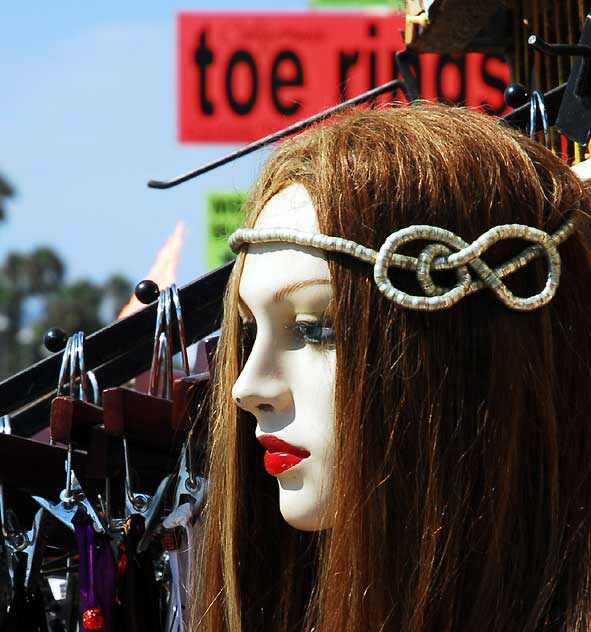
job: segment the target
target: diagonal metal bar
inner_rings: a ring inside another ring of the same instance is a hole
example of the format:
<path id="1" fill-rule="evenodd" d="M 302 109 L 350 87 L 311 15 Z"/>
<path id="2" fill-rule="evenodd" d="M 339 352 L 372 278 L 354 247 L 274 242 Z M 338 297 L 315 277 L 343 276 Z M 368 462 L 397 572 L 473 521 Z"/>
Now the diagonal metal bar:
<path id="1" fill-rule="evenodd" d="M 368 91 L 310 117 L 297 122 L 283 129 L 259 139 L 235 151 L 176 178 L 167 181 L 151 180 L 147 183 L 150 188 L 163 189 L 171 188 L 231 162 L 288 136 L 297 133 L 350 107 L 373 100 L 378 96 L 389 91 L 401 90 L 409 102 L 416 100 L 417 96 L 413 89 L 409 90 L 407 83 L 403 80 L 396 79 Z M 561 85 L 544 95 L 550 126 L 555 122 L 565 86 Z M 507 114 L 503 119 L 513 126 L 525 130 L 529 113 L 529 103 Z"/>
<path id="2" fill-rule="evenodd" d="M 164 189 L 171 188 L 233 161 L 290 135 L 297 133 L 350 107 L 373 100 L 378 96 L 387 92 L 399 89 L 403 92 L 408 101 L 412 101 L 413 95 L 408 93 L 404 80 L 396 79 L 375 88 L 320 112 L 310 117 L 297 122 L 283 129 L 261 138 L 231 153 L 192 171 L 168 181 L 151 180 L 147 183 L 149 188 Z"/>

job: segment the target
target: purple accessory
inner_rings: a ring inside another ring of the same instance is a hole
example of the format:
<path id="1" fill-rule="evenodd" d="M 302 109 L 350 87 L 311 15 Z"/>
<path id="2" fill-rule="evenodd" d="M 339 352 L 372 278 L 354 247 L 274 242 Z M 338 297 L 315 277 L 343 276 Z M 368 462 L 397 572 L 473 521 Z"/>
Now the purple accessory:
<path id="1" fill-rule="evenodd" d="M 108 538 L 95 532 L 92 520 L 80 510 L 73 520 L 75 533 L 79 554 L 80 607 L 82 616 L 81 629 L 85 632 L 100 630 L 104 632 L 114 632 L 115 585 L 117 568 Z M 89 612 L 98 610 L 102 614 L 103 622 L 101 627 L 86 627 L 83 623 L 95 621 L 98 626 L 99 616 L 89 617 L 85 615 Z"/>

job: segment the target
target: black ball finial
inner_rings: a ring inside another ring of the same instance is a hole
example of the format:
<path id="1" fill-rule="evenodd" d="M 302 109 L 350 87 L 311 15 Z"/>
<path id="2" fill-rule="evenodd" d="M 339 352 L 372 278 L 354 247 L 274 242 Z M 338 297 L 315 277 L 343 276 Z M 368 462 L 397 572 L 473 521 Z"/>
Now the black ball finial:
<path id="1" fill-rule="evenodd" d="M 504 99 L 506 104 L 510 107 L 517 108 L 525 104 L 529 100 L 530 95 L 527 89 L 524 85 L 517 83 L 510 83 L 504 91 Z"/>
<path id="2" fill-rule="evenodd" d="M 146 305 L 158 300 L 160 291 L 157 284 L 151 280 L 148 279 L 140 281 L 136 286 L 135 293 L 136 298 L 142 303 Z"/>
<path id="3" fill-rule="evenodd" d="M 61 328 L 53 327 L 46 332 L 43 339 L 43 344 L 48 351 L 56 353 L 64 349 L 67 342 L 67 335 Z"/>

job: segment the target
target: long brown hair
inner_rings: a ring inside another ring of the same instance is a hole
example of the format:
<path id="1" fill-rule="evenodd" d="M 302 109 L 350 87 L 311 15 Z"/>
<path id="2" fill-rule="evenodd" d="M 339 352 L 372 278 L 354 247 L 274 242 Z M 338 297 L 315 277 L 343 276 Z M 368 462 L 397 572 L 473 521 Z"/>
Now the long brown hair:
<path id="1" fill-rule="evenodd" d="M 226 296 L 223 332 L 218 353 L 208 468 L 210 483 L 202 557 L 198 565 L 191 619 L 192 629 L 213 632 L 353 632 L 540 631 L 587 632 L 591 627 L 591 337 L 587 312 L 591 291 L 589 253 L 580 229 L 561 246 L 562 276 L 555 299 L 535 312 L 517 313 L 503 306 L 488 289 L 468 297 L 450 309 L 431 314 L 398 309 L 376 290 L 370 266 L 344 255 L 328 255 L 335 295 L 334 326 L 336 338 L 336 455 L 331 529 L 314 535 L 289 528 L 278 511 L 276 481 L 264 473 L 252 419 L 231 401 L 231 390 L 243 363 L 237 295 L 243 255 L 239 256 Z M 375 249 L 395 230 L 415 223 L 443 226 L 470 242 L 495 224 L 522 223 L 552 232 L 572 213 L 582 226 L 591 200 L 589 193 L 565 164 L 541 146 L 479 113 L 437 105 L 355 111 L 286 141 L 266 164 L 251 195 L 250 226 L 269 197 L 291 183 L 304 183 L 316 207 L 321 233 L 344 237 Z M 507 283 L 518 295 L 532 295 L 544 287 L 546 264 L 540 259 L 512 276 Z M 492 249 L 484 258 L 495 265 L 524 247 L 512 241 Z M 413 280 L 393 270 L 393 284 L 413 290 Z"/>

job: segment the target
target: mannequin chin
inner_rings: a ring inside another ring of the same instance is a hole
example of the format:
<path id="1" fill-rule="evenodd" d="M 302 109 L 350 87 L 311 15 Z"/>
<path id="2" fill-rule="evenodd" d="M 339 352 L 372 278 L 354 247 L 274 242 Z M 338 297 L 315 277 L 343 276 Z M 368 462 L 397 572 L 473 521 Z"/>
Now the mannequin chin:
<path id="1" fill-rule="evenodd" d="M 288 524 L 297 529 L 307 531 L 317 531 L 330 527 L 330 521 L 322 514 L 327 507 L 329 497 L 329 490 L 323 488 L 322 483 L 318 485 L 313 473 L 294 472 L 293 474 L 287 473 L 277 477 L 279 486 L 279 501 L 281 514 Z M 330 482 L 330 476 L 325 476 L 326 482 Z"/>
<path id="2" fill-rule="evenodd" d="M 262 466 L 278 480 L 280 510 L 285 520 L 296 529 L 314 531 L 331 527 L 326 512 L 330 495 L 333 457 L 334 388 L 336 357 L 327 312 L 332 295 L 332 288 L 327 261 L 321 251 L 289 244 L 253 244 L 248 249 L 240 282 L 240 309 L 243 323 L 254 335 L 252 350 L 231 392 L 238 405 L 256 417 L 256 435 L 266 450 Z M 262 210 L 255 224 L 256 228 L 279 227 L 318 232 L 317 213 L 303 184 L 292 184 L 273 196 Z"/>

